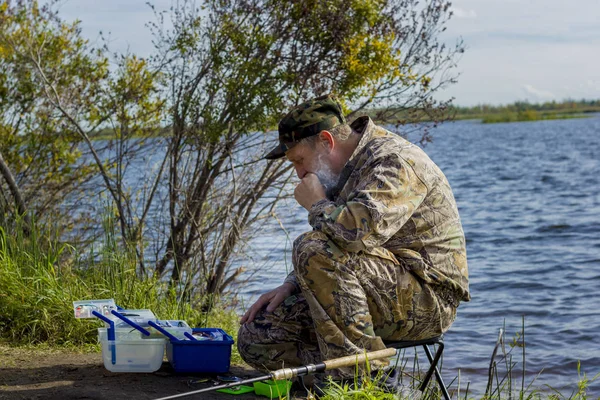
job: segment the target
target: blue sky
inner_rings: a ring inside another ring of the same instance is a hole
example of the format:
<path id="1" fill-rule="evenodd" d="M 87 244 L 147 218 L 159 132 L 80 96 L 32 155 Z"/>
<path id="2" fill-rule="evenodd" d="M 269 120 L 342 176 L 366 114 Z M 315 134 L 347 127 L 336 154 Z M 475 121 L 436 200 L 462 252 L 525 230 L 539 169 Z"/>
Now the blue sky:
<path id="1" fill-rule="evenodd" d="M 452 44 L 461 36 L 468 48 L 458 63 L 459 82 L 441 93 L 440 98 L 454 97 L 456 105 L 505 104 L 520 100 L 535 102 L 573 98 L 599 99 L 600 93 L 600 0 L 453 0 L 454 15 L 442 40 Z M 130 51 L 144 57 L 152 51 L 151 37 L 144 23 L 153 19 L 153 15 L 145 0 L 67 0 L 61 5 L 60 14 L 66 20 L 79 19 L 85 36 L 93 40 L 97 39 L 99 31 L 110 32 L 111 48 L 116 51 Z M 160 9 L 169 8 L 172 0 L 154 0 L 154 4 Z"/>

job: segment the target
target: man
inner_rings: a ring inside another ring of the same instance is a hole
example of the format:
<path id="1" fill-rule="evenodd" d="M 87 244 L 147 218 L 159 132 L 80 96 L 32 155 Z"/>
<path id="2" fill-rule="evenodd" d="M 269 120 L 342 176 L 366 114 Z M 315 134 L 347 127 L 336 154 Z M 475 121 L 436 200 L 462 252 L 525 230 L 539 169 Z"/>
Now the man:
<path id="1" fill-rule="evenodd" d="M 311 100 L 295 108 L 282 119 L 279 125 L 279 145 L 264 158 L 271 159 L 286 157 L 294 166 L 300 181 L 294 192 L 295 198 L 308 212 L 308 219 L 313 230 L 298 237 L 293 244 L 293 270 L 281 286 L 263 295 L 244 314 L 238 337 L 238 347 L 243 359 L 255 368 L 272 370 L 296 366 L 363 352 L 385 349 L 384 340 L 414 340 L 434 337 L 446 331 L 454 320 L 459 302 L 470 301 L 465 241 L 454 197 L 447 180 L 441 171 L 419 147 L 376 125 L 367 117 L 358 118 L 350 126 L 346 123 L 341 106 L 334 97 L 328 95 Z M 355 372 L 352 367 L 333 372 L 335 377 L 352 378 Z M 385 362 L 375 362 L 374 368 L 384 368 Z"/>

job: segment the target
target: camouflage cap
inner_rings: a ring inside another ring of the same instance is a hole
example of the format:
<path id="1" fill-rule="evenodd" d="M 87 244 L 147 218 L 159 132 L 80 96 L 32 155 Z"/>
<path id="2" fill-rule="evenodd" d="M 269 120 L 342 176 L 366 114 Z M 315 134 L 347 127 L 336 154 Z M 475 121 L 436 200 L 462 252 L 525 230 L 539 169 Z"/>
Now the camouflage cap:
<path id="1" fill-rule="evenodd" d="M 330 129 L 338 125 L 346 123 L 340 104 L 334 96 L 330 95 L 324 95 L 308 101 L 297 106 L 288 113 L 280 122 L 278 127 L 279 135 L 279 145 L 264 157 L 266 159 L 275 159 L 283 157 L 285 153 L 303 139 L 317 134 L 324 130 Z"/>

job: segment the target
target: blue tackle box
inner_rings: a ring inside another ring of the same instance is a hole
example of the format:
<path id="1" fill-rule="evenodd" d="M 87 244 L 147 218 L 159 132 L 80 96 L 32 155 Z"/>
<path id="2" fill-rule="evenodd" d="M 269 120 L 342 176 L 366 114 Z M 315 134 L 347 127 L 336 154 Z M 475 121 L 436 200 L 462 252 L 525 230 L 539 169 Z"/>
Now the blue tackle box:
<path id="1" fill-rule="evenodd" d="M 197 373 L 225 373 L 229 371 L 232 346 L 234 342 L 233 338 L 220 328 L 193 328 L 192 335 L 196 340 L 182 340 L 170 338 L 171 340 L 167 342 L 166 349 L 168 361 L 176 372 Z"/>

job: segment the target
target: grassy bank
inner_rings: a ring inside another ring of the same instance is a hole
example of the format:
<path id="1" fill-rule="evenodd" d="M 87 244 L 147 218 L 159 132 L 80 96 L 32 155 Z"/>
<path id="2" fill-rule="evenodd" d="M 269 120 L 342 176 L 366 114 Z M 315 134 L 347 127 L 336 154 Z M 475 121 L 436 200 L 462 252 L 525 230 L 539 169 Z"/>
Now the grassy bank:
<path id="1" fill-rule="evenodd" d="M 135 276 L 136 259 L 134 255 L 118 249 L 113 238 L 106 236 L 101 251 L 83 257 L 72 246 L 54 241 L 35 228 L 27 237 L 19 227 L 6 228 L 0 226 L 0 339 L 11 344 L 43 344 L 49 346 L 84 347 L 96 346 L 97 327 L 102 326 L 97 319 L 84 320 L 74 319 L 72 302 L 76 300 L 113 298 L 120 306 L 133 309 L 151 309 L 160 319 L 181 319 L 196 327 L 220 327 L 233 336 L 237 333 L 239 319 L 233 310 L 218 302 L 210 311 L 201 311 L 199 304 L 206 304 L 205 299 L 194 299 L 183 301 L 178 295 L 178 290 L 153 278 Z M 232 360 L 240 360 L 236 350 Z"/>

